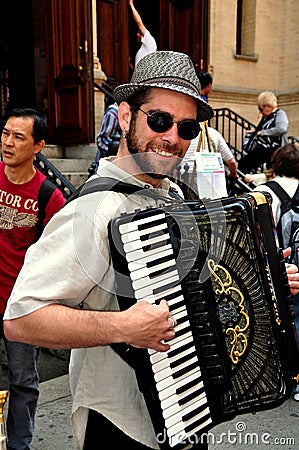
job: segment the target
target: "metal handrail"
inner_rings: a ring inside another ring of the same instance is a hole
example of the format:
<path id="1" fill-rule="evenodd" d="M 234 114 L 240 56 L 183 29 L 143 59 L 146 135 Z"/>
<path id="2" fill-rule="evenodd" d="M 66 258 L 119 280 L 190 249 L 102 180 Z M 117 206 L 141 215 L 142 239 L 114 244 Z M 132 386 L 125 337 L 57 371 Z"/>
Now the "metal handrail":
<path id="1" fill-rule="evenodd" d="M 251 122 L 237 113 L 228 108 L 214 108 L 214 116 L 211 120 L 211 126 L 218 130 L 221 133 L 232 152 L 237 162 L 242 158 L 246 153 L 243 148 L 243 143 L 245 135 L 248 131 L 256 128 L 256 126 Z M 288 136 L 288 142 L 293 143 L 299 143 L 299 138 L 292 136 Z M 255 170 L 251 172 L 259 173 L 263 171 L 263 164 Z"/>
<path id="2" fill-rule="evenodd" d="M 60 189 L 65 199 L 67 199 L 76 189 L 74 185 L 66 178 L 63 175 L 43 154 L 39 153 L 35 156 L 34 165 L 51 181 Z"/>
<path id="3" fill-rule="evenodd" d="M 102 85 L 97 84 L 99 83 L 94 82 L 94 87 L 102 92 L 105 96 L 105 110 L 111 103 L 115 102 L 115 99 L 113 94 L 113 90 L 107 83 L 103 83 Z"/>
<path id="4" fill-rule="evenodd" d="M 250 130 L 255 129 L 255 125 L 251 122 L 237 113 L 232 110 L 228 108 L 215 108 L 214 111 L 214 116 L 211 120 L 211 125 L 215 128 L 221 133 L 228 145 L 234 155 L 235 159 L 238 161 L 244 156 L 242 146 L 246 133 Z"/>

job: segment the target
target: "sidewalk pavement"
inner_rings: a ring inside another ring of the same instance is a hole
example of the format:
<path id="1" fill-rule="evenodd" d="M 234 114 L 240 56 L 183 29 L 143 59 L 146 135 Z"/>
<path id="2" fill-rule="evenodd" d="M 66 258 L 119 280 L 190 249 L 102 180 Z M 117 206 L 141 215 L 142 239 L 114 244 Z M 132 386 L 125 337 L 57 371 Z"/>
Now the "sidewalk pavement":
<path id="1" fill-rule="evenodd" d="M 279 407 L 274 409 L 254 414 L 247 414 L 239 416 L 231 421 L 222 423 L 211 430 L 209 450 L 231 450 L 231 448 L 239 449 L 266 450 L 280 449 L 287 450 L 294 450 L 299 448 L 299 403 L 290 398 Z M 31 450 L 75 450 L 70 421 L 71 411 L 71 398 L 68 375 L 63 375 L 40 383 L 40 395 L 36 417 L 36 425 L 35 434 L 31 446 Z"/>
<path id="2" fill-rule="evenodd" d="M 36 416 L 35 434 L 30 447 L 33 450 L 76 450 L 73 439 L 70 419 L 71 415 L 71 403 L 72 403 L 69 384 L 69 375 L 63 375 L 40 383 L 40 394 Z"/>

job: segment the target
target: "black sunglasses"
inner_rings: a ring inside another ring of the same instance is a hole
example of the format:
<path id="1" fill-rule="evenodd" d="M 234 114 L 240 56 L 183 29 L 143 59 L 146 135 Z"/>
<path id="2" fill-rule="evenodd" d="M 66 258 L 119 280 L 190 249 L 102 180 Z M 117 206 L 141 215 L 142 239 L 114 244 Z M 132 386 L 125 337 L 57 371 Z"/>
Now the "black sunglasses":
<path id="1" fill-rule="evenodd" d="M 174 123 L 177 123 L 178 130 L 178 134 L 182 139 L 187 140 L 191 140 L 198 136 L 200 129 L 200 124 L 195 120 L 190 119 L 186 119 L 181 121 L 175 121 L 169 113 L 160 111 L 155 111 L 148 113 L 139 108 L 140 111 L 144 113 L 147 117 L 147 123 L 150 128 L 154 131 L 160 133 L 166 132 L 172 127 Z"/>

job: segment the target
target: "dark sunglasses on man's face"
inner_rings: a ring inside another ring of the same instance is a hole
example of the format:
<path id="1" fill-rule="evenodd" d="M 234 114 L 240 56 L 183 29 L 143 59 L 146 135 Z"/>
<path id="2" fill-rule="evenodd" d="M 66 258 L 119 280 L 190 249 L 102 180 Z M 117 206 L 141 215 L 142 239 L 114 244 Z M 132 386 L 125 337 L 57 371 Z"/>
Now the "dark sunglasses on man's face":
<path id="1" fill-rule="evenodd" d="M 147 117 L 147 123 L 150 128 L 154 131 L 159 133 L 163 133 L 169 130 L 175 122 L 177 124 L 178 134 L 182 139 L 187 140 L 191 140 L 195 138 L 199 134 L 200 130 L 200 124 L 195 120 L 191 119 L 187 119 L 180 121 L 175 121 L 169 113 L 160 111 L 155 111 L 148 113 L 139 108 L 140 111 L 144 113 Z"/>

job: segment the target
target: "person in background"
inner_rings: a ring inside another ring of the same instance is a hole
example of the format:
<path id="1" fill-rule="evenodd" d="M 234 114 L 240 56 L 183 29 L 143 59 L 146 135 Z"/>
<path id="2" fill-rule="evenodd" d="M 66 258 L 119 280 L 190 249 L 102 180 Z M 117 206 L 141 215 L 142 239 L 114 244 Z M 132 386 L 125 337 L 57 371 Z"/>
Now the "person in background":
<path id="1" fill-rule="evenodd" d="M 97 171 L 100 159 L 107 156 L 116 155 L 120 139 L 120 129 L 118 119 L 118 106 L 116 102 L 110 104 L 103 115 L 99 131 L 96 138 L 97 147 L 97 151 L 96 155 L 95 160 L 92 164 L 89 170 L 91 175 Z"/>
<path id="2" fill-rule="evenodd" d="M 0 334 L 3 339 L 3 315 L 17 276 L 22 267 L 26 251 L 36 241 L 38 226 L 38 195 L 42 184 L 46 177 L 34 166 L 33 162 L 36 154 L 42 151 L 45 144 L 47 128 L 47 122 L 37 111 L 27 108 L 13 110 L 4 126 L 1 136 L 1 144 L 2 160 L 0 164 L 0 280 L 0 303 L 1 325 Z M 33 437 L 35 413 L 39 394 L 39 380 L 37 366 L 39 350 L 36 346 L 11 341 L 4 339 L 7 354 L 8 368 L 9 396 L 7 422 L 8 448 L 12 450 L 27 450 Z M 61 207 L 64 203 L 64 197 L 57 187 L 53 192 L 46 206 L 45 217 L 42 225 L 44 226 Z M 47 273 L 47 264 L 42 268 Z"/>
<path id="3" fill-rule="evenodd" d="M 228 176 L 238 177 L 237 172 L 238 164 L 227 144 L 225 140 L 219 131 L 211 127 L 207 127 L 207 130 L 210 142 L 211 147 L 211 151 L 221 153 L 222 158 L 226 165 L 228 166 L 229 170 Z M 195 158 L 195 154 L 198 148 L 199 140 L 201 138 L 200 151 L 210 151 L 206 132 L 202 131 L 196 138 L 192 140 L 188 149 L 185 156 L 182 161 L 182 168 L 186 162 L 189 166 L 189 170 L 190 174 L 193 171 Z M 203 142 L 202 140 L 201 135 L 205 136 Z"/>
<path id="4" fill-rule="evenodd" d="M 138 27 L 137 38 L 141 45 L 135 56 L 135 67 L 142 57 L 157 50 L 157 46 L 156 42 L 154 38 L 149 31 L 145 26 L 140 15 L 136 9 L 134 5 L 133 0 L 128 0 L 130 6 L 132 11 L 133 17 Z"/>
<path id="5" fill-rule="evenodd" d="M 196 138 L 192 140 L 185 156 L 182 161 L 180 173 L 180 177 L 183 182 L 188 184 L 185 196 L 189 199 L 197 199 L 203 192 L 199 194 L 198 187 L 198 175 L 197 175 L 195 159 L 197 151 L 204 152 L 216 152 L 221 154 L 222 160 L 229 169 L 229 171 L 226 176 L 238 178 L 237 169 L 237 163 L 232 153 L 222 135 L 215 129 L 208 126 L 207 122 L 201 125 L 201 133 Z M 227 180 L 224 175 L 223 183 L 227 184 Z M 223 196 L 225 192 L 221 190 L 221 196 Z"/>
<path id="6" fill-rule="evenodd" d="M 257 99 L 257 105 L 262 117 L 255 129 L 247 133 L 246 139 L 246 143 L 244 147 L 244 152 L 248 153 L 239 160 L 239 168 L 245 175 L 255 170 L 265 163 L 266 169 L 271 168 L 271 155 L 276 149 L 287 144 L 288 142 L 288 118 L 286 112 L 277 107 L 277 98 L 273 92 L 269 91 L 265 91 L 260 93 Z"/>
<path id="7" fill-rule="evenodd" d="M 297 145 L 289 143 L 274 151 L 271 158 L 271 164 L 274 176 L 273 180 L 281 186 L 292 199 L 298 187 L 299 181 L 299 149 Z M 275 226 L 277 226 L 281 213 L 280 208 L 281 202 L 279 198 L 267 184 L 263 184 L 254 188 L 254 191 L 263 191 L 271 193 L 272 200 L 271 204 Z M 296 330 L 299 338 L 299 295 L 292 295 L 292 301 L 294 305 L 295 313 L 295 320 Z M 299 401 L 299 384 L 293 394 L 294 400 Z M 282 241 L 279 246 L 283 246 Z"/>
<path id="8" fill-rule="evenodd" d="M 208 103 L 208 95 L 212 89 L 213 79 L 212 75 L 208 72 L 202 71 L 204 72 L 200 72 L 198 76 L 201 86 L 201 96 L 204 101 Z"/>

